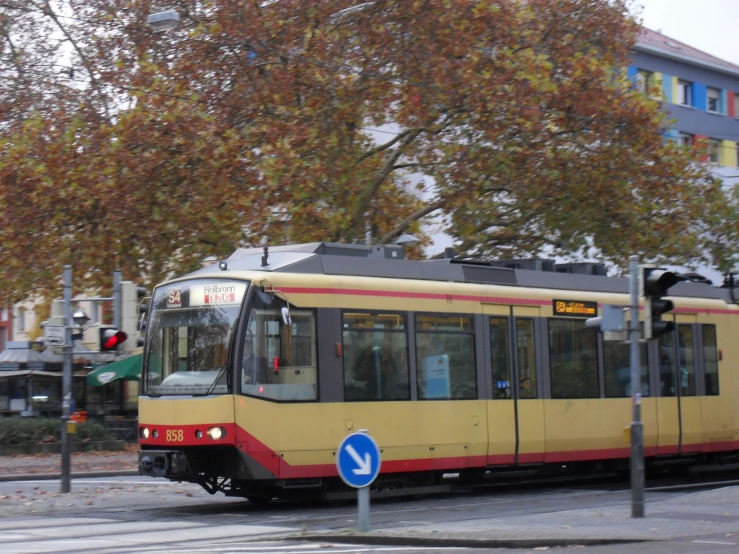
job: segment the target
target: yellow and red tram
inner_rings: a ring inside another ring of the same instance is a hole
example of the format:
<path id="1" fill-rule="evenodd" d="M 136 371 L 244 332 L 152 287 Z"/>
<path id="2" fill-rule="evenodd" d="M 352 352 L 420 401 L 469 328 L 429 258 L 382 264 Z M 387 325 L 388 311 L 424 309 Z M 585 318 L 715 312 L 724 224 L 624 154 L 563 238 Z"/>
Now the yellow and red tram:
<path id="1" fill-rule="evenodd" d="M 597 264 L 568 265 L 566 274 L 544 260 L 523 261 L 533 269 L 451 260 L 405 261 L 401 247 L 315 244 L 238 251 L 220 264 L 159 285 L 154 291 L 148 323 L 139 405 L 140 473 L 200 484 L 208 490 L 264 501 L 293 491 L 339 487 L 335 455 L 340 441 L 353 430 L 368 429 L 382 450 L 383 463 L 378 486 L 430 484 L 449 471 L 472 474 L 499 469 L 535 468 L 574 463 L 623 464 L 631 455 L 622 430 L 631 423 L 629 345 L 604 341 L 602 334 L 584 324 L 603 304 L 628 305 L 628 280 L 604 276 Z M 720 461 L 734 458 L 739 450 L 739 409 L 733 401 L 737 390 L 739 311 L 726 290 L 701 283 L 682 283 L 672 288 L 674 332 L 641 346 L 645 455 L 649 462 Z"/>

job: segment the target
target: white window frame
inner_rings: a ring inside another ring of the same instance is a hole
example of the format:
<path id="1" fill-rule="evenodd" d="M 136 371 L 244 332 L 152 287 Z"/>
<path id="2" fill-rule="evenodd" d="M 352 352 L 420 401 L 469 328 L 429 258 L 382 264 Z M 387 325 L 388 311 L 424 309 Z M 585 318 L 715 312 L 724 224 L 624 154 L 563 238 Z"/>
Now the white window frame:
<path id="1" fill-rule="evenodd" d="M 682 80 L 678 80 L 678 93 L 677 104 L 684 106 L 692 107 L 692 83 L 688 81 Z"/>
<path id="2" fill-rule="evenodd" d="M 706 100 L 706 108 L 708 112 L 713 113 L 721 113 L 721 90 L 713 87 L 707 87 Z M 714 99 L 717 106 L 715 110 L 711 109 L 711 104 Z M 710 96 L 712 92 L 715 93 L 715 97 Z"/>
<path id="3" fill-rule="evenodd" d="M 654 86 L 654 72 L 648 70 L 642 69 L 637 69 L 636 80 L 637 86 L 639 91 L 646 95 L 649 95 L 652 87 Z"/>
<path id="4" fill-rule="evenodd" d="M 720 156 L 721 140 L 713 138 L 708 138 L 708 154 L 709 162 L 714 163 L 720 163 Z"/>
<path id="5" fill-rule="evenodd" d="M 25 329 L 26 325 L 26 308 L 19 306 L 17 314 L 17 321 L 16 325 L 19 333 L 23 333 L 27 330 Z"/>

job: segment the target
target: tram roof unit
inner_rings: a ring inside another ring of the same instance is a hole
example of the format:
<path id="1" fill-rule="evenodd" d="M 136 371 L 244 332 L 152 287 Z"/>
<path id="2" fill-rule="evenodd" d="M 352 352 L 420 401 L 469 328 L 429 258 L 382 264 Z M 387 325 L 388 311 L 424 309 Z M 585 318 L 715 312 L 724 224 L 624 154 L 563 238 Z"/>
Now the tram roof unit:
<path id="1" fill-rule="evenodd" d="M 237 249 L 227 260 L 227 270 L 258 271 L 423 280 L 539 288 L 628 294 L 629 279 L 605 276 L 604 264 L 590 263 L 578 263 L 557 264 L 552 260 L 535 259 L 517 260 L 479 261 L 451 258 L 428 260 L 407 260 L 402 247 L 398 245 L 369 245 L 318 242 L 312 243 L 268 247 L 266 265 L 263 264 L 264 248 Z M 729 291 L 702 283 L 682 282 L 670 289 L 670 296 L 717 299 L 730 302 Z M 194 272 L 187 277 L 214 273 L 217 266 L 210 266 Z"/>

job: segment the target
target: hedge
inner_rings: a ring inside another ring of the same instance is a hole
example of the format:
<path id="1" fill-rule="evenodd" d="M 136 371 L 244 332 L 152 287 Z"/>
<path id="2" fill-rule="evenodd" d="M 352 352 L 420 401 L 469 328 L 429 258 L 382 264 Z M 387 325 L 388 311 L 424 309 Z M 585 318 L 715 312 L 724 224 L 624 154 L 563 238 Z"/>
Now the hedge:
<path id="1" fill-rule="evenodd" d="M 61 426 L 61 419 L 37 418 L 5 417 L 0 419 L 0 446 L 54 443 L 60 442 Z M 115 439 L 110 431 L 100 424 L 90 421 L 77 424 L 75 433 L 69 434 L 70 441 L 75 442 L 104 441 Z"/>

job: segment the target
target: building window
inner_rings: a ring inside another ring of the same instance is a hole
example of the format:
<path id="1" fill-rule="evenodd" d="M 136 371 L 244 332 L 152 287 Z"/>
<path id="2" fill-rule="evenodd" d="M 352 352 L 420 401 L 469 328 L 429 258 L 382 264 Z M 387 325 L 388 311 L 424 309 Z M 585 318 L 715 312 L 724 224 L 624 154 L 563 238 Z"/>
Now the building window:
<path id="1" fill-rule="evenodd" d="M 26 326 L 26 308 L 18 308 L 17 325 L 17 329 L 19 333 L 25 332 Z"/>
<path id="2" fill-rule="evenodd" d="M 5 308 L 1 309 L 0 310 L 0 321 L 4 322 L 8 321 L 8 310 Z"/>
<path id="3" fill-rule="evenodd" d="M 739 93 L 735 93 L 734 96 L 734 110 L 735 118 L 739 118 Z"/>
<path id="4" fill-rule="evenodd" d="M 706 395 L 719 395 L 718 349 L 717 348 L 716 329 L 715 325 L 703 325 L 702 328 L 704 365 L 705 369 L 705 391 Z"/>
<path id="5" fill-rule="evenodd" d="M 7 329 L 4 327 L 0 327 L 0 351 L 2 351 L 6 348 L 7 342 Z"/>
<path id="6" fill-rule="evenodd" d="M 720 113 L 721 108 L 720 103 L 721 90 L 709 87 L 707 89 L 707 111 L 715 113 Z"/>
<path id="7" fill-rule="evenodd" d="M 708 139 L 708 158 L 710 162 L 715 163 L 720 163 L 720 152 L 721 144 L 720 140 L 716 139 Z"/>
<path id="8" fill-rule="evenodd" d="M 677 98 L 677 104 L 685 106 L 692 106 L 692 98 L 691 91 L 692 83 L 684 80 L 679 80 L 677 90 L 678 93 Z"/>
<path id="9" fill-rule="evenodd" d="M 472 317 L 447 315 L 429 315 L 416 316 L 416 355 L 418 371 L 418 399 L 473 399 L 477 397 L 474 339 Z"/>
<path id="10" fill-rule="evenodd" d="M 694 141 L 694 137 L 692 134 L 680 132 L 679 135 L 679 140 L 680 144 L 686 147 L 691 148 L 693 145 Z"/>
<path id="11" fill-rule="evenodd" d="M 405 316 L 397 313 L 344 313 L 343 325 L 344 391 L 346 401 L 361 400 L 409 400 L 410 395 Z"/>
<path id="12" fill-rule="evenodd" d="M 551 390 L 552 398 L 599 398 L 597 339 L 596 329 L 586 327 L 585 320 L 573 319 L 549 319 L 549 340 L 551 379 Z"/>
<path id="13" fill-rule="evenodd" d="M 639 69 L 636 76 L 636 81 L 637 89 L 641 92 L 646 95 L 650 93 L 655 84 L 654 76 L 653 72 L 641 69 Z"/>

